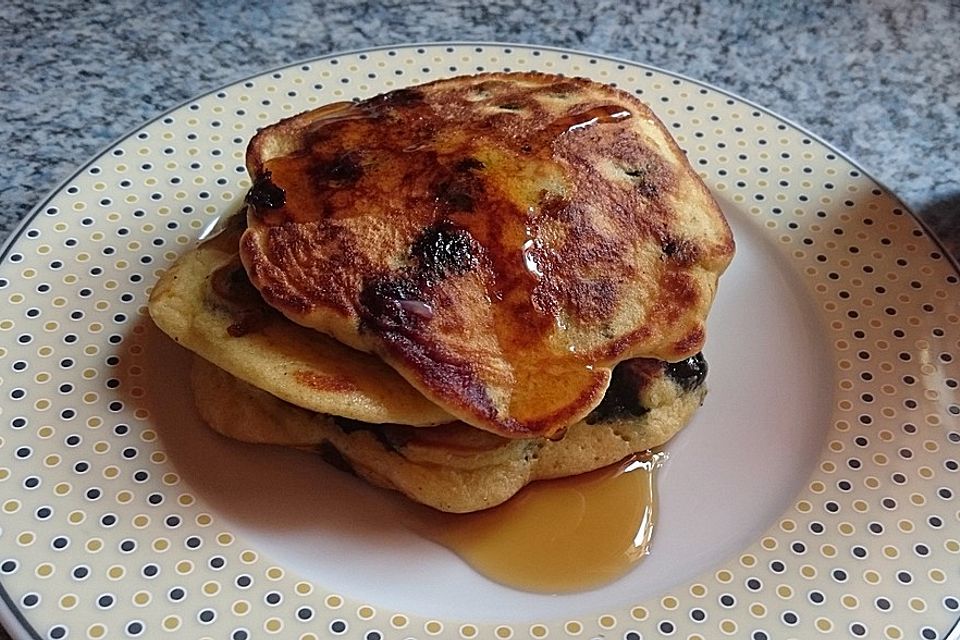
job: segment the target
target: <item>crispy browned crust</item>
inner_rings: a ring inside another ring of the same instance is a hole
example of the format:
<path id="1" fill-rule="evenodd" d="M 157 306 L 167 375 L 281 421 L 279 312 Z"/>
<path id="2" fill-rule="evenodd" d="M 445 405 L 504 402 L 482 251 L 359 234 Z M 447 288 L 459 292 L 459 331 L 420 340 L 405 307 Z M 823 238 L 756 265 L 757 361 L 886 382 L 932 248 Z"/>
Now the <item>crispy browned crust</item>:
<path id="1" fill-rule="evenodd" d="M 342 470 L 351 471 L 373 484 L 401 492 L 413 500 L 447 512 L 469 512 L 489 508 L 505 501 L 531 481 L 581 474 L 616 462 L 627 456 L 663 445 L 686 425 L 703 400 L 706 390 L 700 383 L 689 389 L 671 379 L 659 362 L 643 362 L 643 380 L 637 385 L 628 385 L 632 398 L 619 397 L 609 408 L 571 426 L 561 440 L 504 438 L 457 422 L 427 429 L 396 425 L 372 425 L 314 413 L 292 405 L 243 382 L 197 356 L 194 361 L 191 379 L 200 416 L 215 430 L 228 437 L 250 443 L 283 445 L 314 451 Z M 621 411 L 624 399 L 628 405 L 644 404 L 646 411 Z"/>
<path id="2" fill-rule="evenodd" d="M 353 347 L 380 355 L 428 398 L 471 425 L 509 437 L 552 436 L 586 415 L 602 398 L 613 364 L 635 356 L 677 361 L 701 350 L 705 321 L 719 277 L 734 253 L 733 238 L 721 212 L 671 137 L 647 106 L 629 94 L 588 80 L 535 73 L 495 73 L 444 80 L 393 92 L 355 104 L 343 103 L 290 118 L 259 132 L 248 147 L 247 164 L 255 184 L 247 199 L 252 206 L 241 248 L 242 262 L 266 301 L 296 322 L 324 332 Z"/>

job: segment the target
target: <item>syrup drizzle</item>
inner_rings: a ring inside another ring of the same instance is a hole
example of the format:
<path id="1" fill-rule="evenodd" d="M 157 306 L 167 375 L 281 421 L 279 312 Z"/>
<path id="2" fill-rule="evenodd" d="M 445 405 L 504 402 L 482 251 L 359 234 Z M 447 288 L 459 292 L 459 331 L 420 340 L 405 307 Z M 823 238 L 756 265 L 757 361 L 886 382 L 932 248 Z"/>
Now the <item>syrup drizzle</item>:
<path id="1" fill-rule="evenodd" d="M 487 188 L 497 180 L 483 175 L 487 171 L 518 171 L 514 184 L 524 187 L 565 183 L 561 170 L 551 162 L 519 162 L 524 148 L 550 159 L 554 142 L 569 135 L 586 135 L 584 130 L 615 125 L 634 116 L 625 106 L 611 103 L 578 106 L 579 111 L 552 117 L 517 140 L 492 131 L 490 140 L 479 110 L 456 128 L 435 115 L 419 93 L 393 93 L 362 103 L 340 102 L 311 113 L 299 150 L 267 159 L 260 172 L 270 172 L 274 184 L 285 193 L 283 208 L 257 210 L 264 224 L 315 223 L 324 228 L 341 225 L 339 220 L 367 215 L 368 208 L 351 206 L 358 193 L 374 193 L 373 202 L 393 202 L 394 194 L 404 194 L 412 215 L 404 223 L 434 232 L 411 239 L 414 251 L 425 247 L 432 250 L 414 263 L 428 277 L 409 281 L 420 285 L 481 268 L 492 273 L 482 277 L 492 312 L 496 355 L 507 364 L 497 385 L 504 389 L 498 419 L 505 430 L 556 434 L 561 423 L 597 400 L 607 372 L 593 370 L 566 336 L 566 313 L 554 297 L 537 295 L 545 283 L 563 278 L 552 273 L 551 242 L 536 235 L 545 206 L 540 187 L 512 200 L 499 190 Z M 464 320 L 431 294 L 430 287 L 420 286 L 401 303 L 386 302 L 417 321 L 417 327 L 435 325 L 452 328 Z M 462 404 L 458 392 L 463 385 L 446 381 L 441 374 L 432 383 L 439 395 Z M 331 252 L 325 273 L 335 273 L 351 259 L 349 252 Z M 339 287 L 311 280 L 300 287 L 305 291 L 337 291 Z M 551 206 L 566 207 L 563 194 L 556 194 Z M 498 148 L 519 145 L 521 152 L 500 152 Z M 472 414 L 487 417 L 489 409 L 476 407 Z M 551 378 L 551 386 L 531 383 L 542 378 Z M 419 338 L 412 330 L 403 344 Z M 441 335 L 453 329 L 430 329 Z M 432 206 L 415 205 L 423 199 Z"/>
<path id="2" fill-rule="evenodd" d="M 525 591 L 555 594 L 590 590 L 607 584 L 626 574 L 649 553 L 656 515 L 654 473 L 664 460 L 664 453 L 646 453 L 629 457 L 617 465 L 578 476 L 532 483 L 505 503 L 488 510 L 467 514 L 451 514 L 432 511 L 417 512 L 405 523 L 417 533 L 451 550 L 479 573 L 506 586 Z"/>

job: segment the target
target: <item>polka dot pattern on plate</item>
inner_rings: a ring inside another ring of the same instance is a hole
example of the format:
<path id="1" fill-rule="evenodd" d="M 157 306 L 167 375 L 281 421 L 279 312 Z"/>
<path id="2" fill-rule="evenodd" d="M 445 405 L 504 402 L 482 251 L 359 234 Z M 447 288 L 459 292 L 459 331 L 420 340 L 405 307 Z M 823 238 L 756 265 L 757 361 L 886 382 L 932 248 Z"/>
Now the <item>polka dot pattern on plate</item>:
<path id="1" fill-rule="evenodd" d="M 636 63 L 526 46 L 456 44 L 377 49 L 325 57 L 258 75 L 200 97 L 160 116 L 85 165 L 28 218 L 7 248 L 0 269 L 0 336 L 0 578 L 3 594 L 40 638 L 277 637 L 346 637 L 370 640 L 405 637 L 496 638 L 747 638 L 761 640 L 782 637 L 941 638 L 960 614 L 960 489 L 959 300 L 958 272 L 903 205 L 838 152 L 788 122 L 722 91 Z M 524 69 L 590 76 L 636 94 L 657 112 L 715 195 L 733 204 L 802 279 L 829 337 L 835 383 L 829 430 L 819 462 L 792 506 L 749 547 L 708 573 L 659 597 L 608 611 L 574 612 L 562 619 L 524 621 L 442 620 L 356 600 L 333 585 L 316 583 L 277 563 L 224 522 L 202 493 L 181 478 L 152 423 L 155 390 L 146 385 L 150 334 L 145 304 L 157 275 L 240 203 L 250 183 L 243 166 L 245 143 L 259 127 L 309 108 L 460 73 Z"/>

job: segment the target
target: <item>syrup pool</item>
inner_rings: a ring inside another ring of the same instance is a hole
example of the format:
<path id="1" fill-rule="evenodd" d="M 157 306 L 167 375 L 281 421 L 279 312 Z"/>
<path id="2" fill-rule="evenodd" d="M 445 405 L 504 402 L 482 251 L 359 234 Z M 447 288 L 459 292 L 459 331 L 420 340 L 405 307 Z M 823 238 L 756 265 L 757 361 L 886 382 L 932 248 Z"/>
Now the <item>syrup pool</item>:
<path id="1" fill-rule="evenodd" d="M 532 483 L 504 504 L 487 510 L 468 514 L 452 514 L 433 511 L 418 511 L 406 522 L 410 528 L 427 538 L 450 549 L 481 574 L 508 587 L 539 593 L 566 593 L 589 590 L 610 583 L 628 572 L 648 554 L 656 516 L 654 475 L 664 455 L 648 453 L 628 458 L 616 465 L 578 476 Z"/>

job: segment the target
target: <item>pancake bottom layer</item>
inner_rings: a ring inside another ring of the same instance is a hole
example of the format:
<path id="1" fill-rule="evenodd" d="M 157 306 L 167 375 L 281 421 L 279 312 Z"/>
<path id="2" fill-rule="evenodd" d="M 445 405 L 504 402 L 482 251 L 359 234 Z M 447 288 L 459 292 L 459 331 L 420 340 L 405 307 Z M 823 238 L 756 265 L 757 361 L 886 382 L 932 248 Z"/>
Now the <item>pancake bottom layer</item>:
<path id="1" fill-rule="evenodd" d="M 503 438 L 457 422 L 427 429 L 396 425 L 375 425 L 314 413 L 285 402 L 242 381 L 198 356 L 194 358 L 192 377 L 195 398 L 201 417 L 215 430 L 228 437 L 246 442 L 292 446 L 316 451 L 328 461 L 378 486 L 398 491 L 413 500 L 446 512 L 471 512 L 499 505 L 532 481 L 580 474 L 612 464 L 630 455 L 662 445 L 686 425 L 705 397 L 705 385 L 686 390 L 665 375 L 657 376 L 645 394 L 647 407 L 641 415 L 614 415 L 575 423 L 560 440 Z"/>

